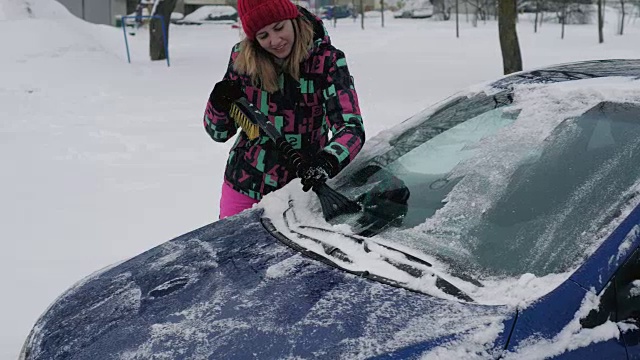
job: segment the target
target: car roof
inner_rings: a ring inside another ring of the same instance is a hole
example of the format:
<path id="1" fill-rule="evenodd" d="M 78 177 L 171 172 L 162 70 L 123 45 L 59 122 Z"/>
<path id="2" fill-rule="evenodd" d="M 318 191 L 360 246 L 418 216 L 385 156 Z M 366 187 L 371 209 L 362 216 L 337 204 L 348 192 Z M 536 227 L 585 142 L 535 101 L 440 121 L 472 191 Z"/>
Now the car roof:
<path id="1" fill-rule="evenodd" d="M 640 79 L 640 59 L 608 59 L 604 60 L 593 60 L 560 64 L 511 74 L 503 78 L 491 83 L 491 86 L 498 89 L 507 89 L 517 84 L 551 83 L 593 78 L 608 77 L 630 77 Z"/>

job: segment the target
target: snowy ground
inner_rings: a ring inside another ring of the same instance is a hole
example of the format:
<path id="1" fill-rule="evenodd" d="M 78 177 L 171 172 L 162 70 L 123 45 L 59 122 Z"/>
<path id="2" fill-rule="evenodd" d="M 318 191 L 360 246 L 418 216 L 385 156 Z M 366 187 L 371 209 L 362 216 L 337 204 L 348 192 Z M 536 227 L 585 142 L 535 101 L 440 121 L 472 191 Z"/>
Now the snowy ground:
<path id="1" fill-rule="evenodd" d="M 132 49 L 132 64 L 127 64 L 122 29 L 87 24 L 72 17 L 53 0 L 31 0 L 31 16 L 21 0 L 0 0 L 0 75 L 0 161 L 4 169 L 0 186 L 0 223 L 5 232 L 0 244 L 0 273 L 5 274 L 0 306 L 0 359 L 16 359 L 22 342 L 36 319 L 61 292 L 91 272 L 134 255 L 188 231 L 216 220 L 222 172 L 230 145 L 211 142 L 202 127 L 202 115 L 210 87 L 223 75 L 232 45 L 239 39 L 239 33 L 227 25 L 175 26 L 171 29 L 171 68 L 162 62 L 150 63 L 146 55 L 148 37 L 143 31 L 129 38 Z M 336 28 L 329 28 L 334 44 L 345 51 L 360 97 L 368 137 L 398 123 L 414 113 L 464 87 L 500 76 L 502 69 L 496 22 L 481 23 L 475 29 L 462 18 L 460 39 L 455 38 L 455 23 L 386 18 L 384 28 L 372 18 L 363 32 L 358 23 L 342 19 Z M 631 19 L 624 36 L 613 35 L 618 20 L 610 14 L 603 45 L 597 43 L 596 25 L 567 27 L 564 41 L 560 39 L 560 26 L 545 23 L 536 35 L 530 22 L 520 21 L 519 32 L 525 69 L 556 63 L 597 58 L 640 58 L 640 20 Z"/>

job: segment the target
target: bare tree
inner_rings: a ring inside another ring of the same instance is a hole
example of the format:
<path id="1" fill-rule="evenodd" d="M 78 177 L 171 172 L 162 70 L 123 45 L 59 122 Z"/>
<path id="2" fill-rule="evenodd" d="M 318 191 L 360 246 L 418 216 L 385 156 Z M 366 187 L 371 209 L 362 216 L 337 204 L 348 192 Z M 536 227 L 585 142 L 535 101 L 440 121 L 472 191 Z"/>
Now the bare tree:
<path id="1" fill-rule="evenodd" d="M 437 17 L 438 19 L 446 21 L 450 20 L 452 8 L 454 6 L 450 4 L 448 0 L 432 0 L 433 8 L 434 8 L 433 17 Z"/>
<path id="2" fill-rule="evenodd" d="M 473 12 L 474 12 L 472 21 L 472 25 L 477 28 L 478 20 L 481 19 L 485 19 L 486 21 L 486 14 L 484 9 L 480 2 L 480 0 L 475 0 L 475 3 L 471 3 L 471 2 L 467 0 L 467 4 L 468 2 L 473 8 Z"/>
<path id="3" fill-rule="evenodd" d="M 567 18 L 567 7 L 566 0 L 562 0 L 560 17 L 561 21 L 561 39 L 564 39 L 565 31 L 565 26 Z"/>
<path id="4" fill-rule="evenodd" d="M 620 9 L 621 15 L 619 31 L 619 35 L 623 35 L 624 29 L 624 24 L 626 12 L 625 11 L 625 5 L 626 1 L 624 0 L 619 0 L 620 2 Z"/>
<path id="5" fill-rule="evenodd" d="M 364 20 L 365 16 L 364 15 L 364 4 L 363 0 L 360 0 L 360 7 L 361 23 L 361 27 L 363 31 L 365 29 Z"/>
<path id="6" fill-rule="evenodd" d="M 355 0 L 352 0 L 352 13 L 353 21 L 355 24 L 357 17 L 356 5 Z M 320 1 L 316 1 L 316 6 L 319 6 Z M 318 14 L 319 13 L 317 9 L 316 14 Z"/>
<path id="7" fill-rule="evenodd" d="M 535 18 L 534 21 L 534 33 L 537 33 L 538 24 L 538 20 L 540 12 L 540 0 L 536 0 Z"/>
<path id="8" fill-rule="evenodd" d="M 604 19 L 603 15 L 604 8 L 603 4 L 603 0 L 597 0 L 598 21 L 598 29 L 599 43 L 603 43 L 604 42 L 603 31 Z"/>
<path id="9" fill-rule="evenodd" d="M 516 0 L 499 0 L 498 7 L 498 22 L 500 43 L 502 52 L 504 75 L 523 70 L 522 69 L 522 60 L 516 28 L 517 10 Z"/>
<path id="10" fill-rule="evenodd" d="M 459 0 L 457 0 L 455 1 L 456 19 L 456 37 L 459 38 Z"/>
<path id="11" fill-rule="evenodd" d="M 157 0 L 153 14 L 154 16 L 158 15 L 162 17 L 163 21 L 157 18 L 152 18 L 150 24 L 150 56 L 151 60 L 163 60 L 167 59 L 167 54 L 164 48 L 168 49 L 169 37 L 169 27 L 171 14 L 175 8 L 177 0 Z M 164 38 L 166 35 L 166 45 Z M 163 22 L 164 24 L 164 30 L 163 27 Z"/>

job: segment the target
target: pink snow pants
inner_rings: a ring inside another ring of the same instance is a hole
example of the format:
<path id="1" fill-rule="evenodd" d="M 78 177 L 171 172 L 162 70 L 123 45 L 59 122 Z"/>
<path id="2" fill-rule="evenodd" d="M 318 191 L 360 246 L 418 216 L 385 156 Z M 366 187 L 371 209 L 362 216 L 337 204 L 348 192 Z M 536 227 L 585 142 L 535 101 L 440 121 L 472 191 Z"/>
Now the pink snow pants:
<path id="1" fill-rule="evenodd" d="M 235 190 L 229 185 L 225 182 L 223 182 L 221 193 L 220 202 L 220 210 L 219 219 L 223 219 L 230 216 L 237 214 L 244 210 L 252 207 L 256 203 L 259 201 L 240 193 Z"/>

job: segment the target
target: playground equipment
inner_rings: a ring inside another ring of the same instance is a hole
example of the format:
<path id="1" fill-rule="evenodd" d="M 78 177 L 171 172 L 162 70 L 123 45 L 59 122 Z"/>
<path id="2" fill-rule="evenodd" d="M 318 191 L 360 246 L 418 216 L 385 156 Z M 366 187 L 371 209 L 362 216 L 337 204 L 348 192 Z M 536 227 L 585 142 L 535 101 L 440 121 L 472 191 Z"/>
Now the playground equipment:
<path id="1" fill-rule="evenodd" d="M 138 20 L 143 19 L 159 19 L 161 22 L 163 36 L 164 50 L 165 50 L 167 66 L 170 67 L 170 60 L 168 47 L 167 34 L 167 28 L 163 17 L 159 15 L 151 15 L 153 16 L 145 15 L 140 16 L 138 15 L 132 15 L 128 16 L 122 16 L 122 26 L 124 37 L 125 44 L 127 55 L 128 63 L 131 63 L 131 59 L 128 42 L 126 24 L 126 19 L 134 19 Z"/>

